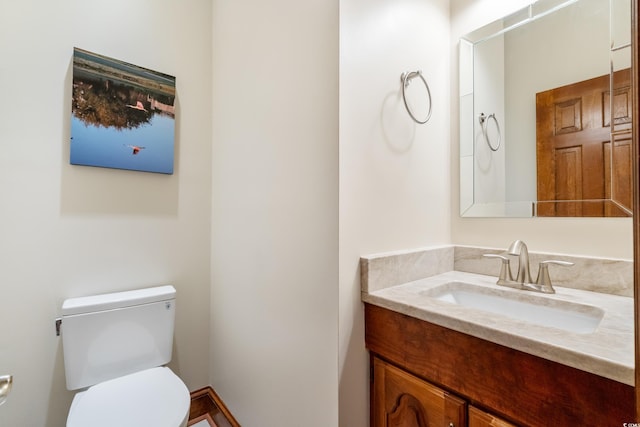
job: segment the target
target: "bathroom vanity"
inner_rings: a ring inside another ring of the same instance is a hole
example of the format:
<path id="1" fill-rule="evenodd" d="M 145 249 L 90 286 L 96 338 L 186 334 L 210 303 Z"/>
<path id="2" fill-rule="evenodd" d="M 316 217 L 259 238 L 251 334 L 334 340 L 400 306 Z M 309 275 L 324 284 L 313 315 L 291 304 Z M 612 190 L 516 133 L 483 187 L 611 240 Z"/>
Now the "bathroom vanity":
<path id="1" fill-rule="evenodd" d="M 634 388 L 628 385 L 480 339 L 371 304 L 365 304 L 366 343 L 371 355 L 371 427 L 401 425 L 409 419 L 419 422 L 410 425 L 422 425 L 485 426 L 615 425 L 634 419 Z M 428 421 L 418 421 L 426 416 Z"/>
<path id="2" fill-rule="evenodd" d="M 484 250 L 454 247 L 364 258 L 361 262 L 363 300 L 365 304 L 366 345 L 371 359 L 371 426 L 478 426 L 620 425 L 635 420 L 633 326 L 633 298 L 604 294 L 558 286 L 556 295 L 535 295 L 528 291 L 509 289 L 495 285 L 496 276 L 456 271 L 480 265 L 498 267 L 493 261 L 481 260 Z M 511 312 L 498 300 L 487 300 L 499 310 L 486 309 L 449 300 L 456 291 L 473 292 L 464 286 L 478 286 L 478 295 L 504 298 L 515 301 L 519 310 Z M 528 300 L 541 305 L 540 320 L 526 318 Z M 577 259 L 582 268 L 601 268 L 595 260 Z M 628 266 L 606 260 L 613 269 L 625 273 Z M 562 322 L 558 326 L 544 322 Z M 566 310 L 571 317 L 561 317 Z"/>

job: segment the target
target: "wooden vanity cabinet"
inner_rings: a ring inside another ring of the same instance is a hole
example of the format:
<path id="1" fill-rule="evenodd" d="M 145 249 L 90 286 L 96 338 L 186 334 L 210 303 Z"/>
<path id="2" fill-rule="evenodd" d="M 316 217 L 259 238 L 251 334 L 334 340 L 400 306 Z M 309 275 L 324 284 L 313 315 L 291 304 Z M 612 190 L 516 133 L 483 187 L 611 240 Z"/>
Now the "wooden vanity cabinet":
<path id="1" fill-rule="evenodd" d="M 488 413 L 480 409 L 470 405 L 468 409 L 468 427 L 516 427 L 516 425 L 509 422 L 498 417 Z"/>
<path id="2" fill-rule="evenodd" d="M 578 425 L 583 426 L 622 425 L 635 419 L 635 402 L 634 387 L 584 371 L 493 343 L 371 304 L 365 304 L 365 338 L 372 360 L 371 407 L 371 427 L 398 427 L 449 426 L 447 419 L 456 427 L 467 425 L 474 427 L 496 426 L 503 427 L 515 425 L 537 427 Z M 436 421 L 420 423 L 432 416 Z"/>
<path id="3" fill-rule="evenodd" d="M 371 359 L 372 367 L 372 400 L 371 427 L 425 427 L 434 426 L 457 427 L 517 427 L 508 422 L 471 405 L 467 406 L 466 401 L 431 384 L 373 355 Z"/>
<path id="4" fill-rule="evenodd" d="M 372 358 L 374 380 L 373 384 L 372 427 L 421 427 L 436 426 L 461 427 L 465 426 L 466 405 L 465 401 L 442 390 L 378 358 Z"/>

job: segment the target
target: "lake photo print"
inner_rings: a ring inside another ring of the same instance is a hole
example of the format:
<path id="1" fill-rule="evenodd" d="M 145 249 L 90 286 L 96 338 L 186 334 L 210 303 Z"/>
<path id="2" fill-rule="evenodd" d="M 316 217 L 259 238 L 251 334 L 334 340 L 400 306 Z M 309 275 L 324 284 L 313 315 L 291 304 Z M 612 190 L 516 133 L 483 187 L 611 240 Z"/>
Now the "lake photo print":
<path id="1" fill-rule="evenodd" d="M 175 77 L 80 49 L 75 48 L 73 59 L 72 106 L 70 164 L 169 174 L 173 174 L 175 125 Z"/>

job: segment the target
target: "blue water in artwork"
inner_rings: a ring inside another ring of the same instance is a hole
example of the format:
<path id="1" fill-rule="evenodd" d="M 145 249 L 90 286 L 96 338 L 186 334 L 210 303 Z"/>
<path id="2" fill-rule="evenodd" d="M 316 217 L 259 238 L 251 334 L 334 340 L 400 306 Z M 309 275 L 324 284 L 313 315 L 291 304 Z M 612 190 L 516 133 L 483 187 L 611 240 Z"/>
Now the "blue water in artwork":
<path id="1" fill-rule="evenodd" d="M 169 174 L 173 174 L 174 144 L 174 118 L 155 113 L 148 124 L 133 129 L 119 130 L 112 127 L 106 128 L 89 125 L 72 115 L 71 126 L 71 139 L 70 164 L 134 170 Z"/>

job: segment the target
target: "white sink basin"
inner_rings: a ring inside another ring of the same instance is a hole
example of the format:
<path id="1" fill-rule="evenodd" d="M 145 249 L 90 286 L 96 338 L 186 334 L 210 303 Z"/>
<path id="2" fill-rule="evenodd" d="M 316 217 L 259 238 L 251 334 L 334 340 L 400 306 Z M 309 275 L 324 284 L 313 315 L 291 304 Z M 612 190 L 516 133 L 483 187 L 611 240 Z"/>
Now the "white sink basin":
<path id="1" fill-rule="evenodd" d="M 604 310 L 594 306 L 551 298 L 528 291 L 507 289 L 503 290 L 485 287 L 462 282 L 450 282 L 421 293 L 425 296 L 449 303 L 464 307 L 483 311 L 538 325 L 552 327 L 575 333 L 584 334 L 595 332 L 604 316 Z"/>

